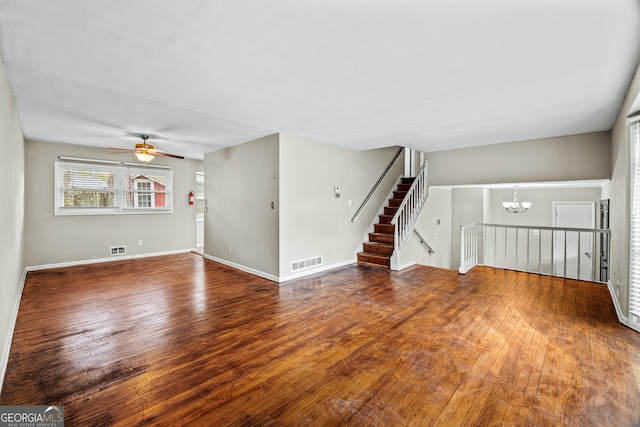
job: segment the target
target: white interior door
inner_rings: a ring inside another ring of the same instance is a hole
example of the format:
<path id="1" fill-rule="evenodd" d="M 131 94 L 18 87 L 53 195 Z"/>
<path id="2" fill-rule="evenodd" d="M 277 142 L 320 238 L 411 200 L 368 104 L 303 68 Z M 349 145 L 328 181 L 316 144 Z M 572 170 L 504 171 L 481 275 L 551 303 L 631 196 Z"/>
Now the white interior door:
<path id="1" fill-rule="evenodd" d="M 593 265 L 595 252 L 594 248 L 593 233 L 566 232 L 554 231 L 554 274 L 582 280 L 593 280 Z M 569 228 L 595 228 L 595 202 L 553 202 L 553 226 Z"/>

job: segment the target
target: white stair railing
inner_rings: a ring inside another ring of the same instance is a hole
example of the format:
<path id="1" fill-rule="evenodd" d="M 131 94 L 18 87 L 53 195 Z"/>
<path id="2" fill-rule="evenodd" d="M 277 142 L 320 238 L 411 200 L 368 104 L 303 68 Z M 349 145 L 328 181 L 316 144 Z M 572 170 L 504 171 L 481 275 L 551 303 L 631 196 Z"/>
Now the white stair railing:
<path id="1" fill-rule="evenodd" d="M 426 159 L 423 163 L 405 197 L 391 221 L 394 226 L 394 252 L 392 258 L 392 268 L 394 268 L 393 264 L 397 262 L 398 257 L 412 232 L 424 204 L 428 196 L 427 177 L 427 162 Z"/>
<path id="2" fill-rule="evenodd" d="M 477 231 L 478 224 L 468 224 L 461 227 L 460 243 L 461 251 L 459 271 L 460 274 L 465 274 L 477 265 L 478 265 Z"/>
<path id="3" fill-rule="evenodd" d="M 593 229 L 558 227 L 510 225 L 500 224 L 470 224 L 461 227 L 460 241 L 461 245 L 459 273 L 464 274 L 477 265 L 595 282 L 606 283 L 606 265 L 600 265 L 600 254 L 609 253 L 610 229 Z"/>

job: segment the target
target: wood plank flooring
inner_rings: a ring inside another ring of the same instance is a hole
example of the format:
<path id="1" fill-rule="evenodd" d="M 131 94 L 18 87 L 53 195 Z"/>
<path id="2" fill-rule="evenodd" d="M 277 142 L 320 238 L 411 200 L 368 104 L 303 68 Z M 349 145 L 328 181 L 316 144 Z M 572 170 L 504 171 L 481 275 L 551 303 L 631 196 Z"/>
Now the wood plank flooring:
<path id="1" fill-rule="evenodd" d="M 417 266 L 398 272 L 367 266 L 350 266 L 279 285 L 207 260 L 194 253 L 28 273 L 0 403 L 4 405 L 64 404 L 67 426 L 106 425 L 361 425 L 365 426 L 428 425 L 634 426 L 640 422 L 640 334 L 619 324 L 605 285 L 479 267 L 463 277 L 453 271 Z"/>

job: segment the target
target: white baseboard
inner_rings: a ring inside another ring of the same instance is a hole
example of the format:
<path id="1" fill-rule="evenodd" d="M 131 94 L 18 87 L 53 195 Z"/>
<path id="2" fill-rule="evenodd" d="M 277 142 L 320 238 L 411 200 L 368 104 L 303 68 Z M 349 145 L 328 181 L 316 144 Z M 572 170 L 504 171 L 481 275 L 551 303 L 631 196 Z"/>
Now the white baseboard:
<path id="1" fill-rule="evenodd" d="M 234 268 L 275 282 L 278 282 L 278 277 L 271 274 L 267 273 L 242 265 L 226 260 L 213 256 L 206 254 L 200 254 L 205 258 Z"/>
<path id="2" fill-rule="evenodd" d="M 619 320 L 621 323 L 628 326 L 629 325 L 628 320 L 628 319 L 623 313 L 619 304 L 619 302 L 614 289 L 610 281 L 607 282 L 607 287 L 610 293 L 610 295 L 614 304 L 614 307 Z"/>
<path id="3" fill-rule="evenodd" d="M 36 271 L 40 270 L 75 266 L 118 261 L 160 256 L 171 255 L 192 252 L 196 251 L 196 248 L 192 248 L 188 249 L 184 249 L 168 251 L 131 255 L 116 256 L 105 258 L 71 261 L 67 262 L 32 266 L 26 267 L 26 271 Z"/>
<path id="4" fill-rule="evenodd" d="M 279 283 L 291 280 L 300 278 L 311 275 L 342 267 L 353 264 L 357 262 L 356 258 L 350 260 L 330 265 L 325 266 L 321 266 L 317 268 L 306 270 L 289 275 L 279 277 Z"/>
<path id="5" fill-rule="evenodd" d="M 393 270 L 396 271 L 400 271 L 417 264 L 418 263 L 414 260 L 397 267 L 397 270 Z"/>
<path id="6" fill-rule="evenodd" d="M 23 272 L 16 297 L 12 314 L 11 320 L 2 352 L 0 355 L 0 393 L 1 393 L 8 364 L 11 346 L 20 305 L 27 274 L 27 268 Z"/>
<path id="7" fill-rule="evenodd" d="M 251 274 L 276 282 L 280 283 L 291 280 L 296 279 L 348 265 L 353 264 L 358 260 L 354 259 L 343 262 L 311 269 L 285 276 L 277 276 L 239 264 L 213 256 L 206 254 L 201 254 L 205 258 Z"/>

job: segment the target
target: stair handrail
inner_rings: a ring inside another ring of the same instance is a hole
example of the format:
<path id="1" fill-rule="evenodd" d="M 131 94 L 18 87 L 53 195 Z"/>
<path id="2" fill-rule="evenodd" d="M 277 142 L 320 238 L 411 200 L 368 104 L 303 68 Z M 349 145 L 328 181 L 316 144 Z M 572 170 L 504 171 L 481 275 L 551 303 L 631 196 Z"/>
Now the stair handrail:
<path id="1" fill-rule="evenodd" d="M 400 157 L 404 150 L 404 148 L 400 148 L 391 161 L 371 190 L 351 220 L 352 223 L 354 223 L 358 220 L 364 209 L 378 189 L 391 170 L 394 166 L 397 161 Z"/>
<path id="2" fill-rule="evenodd" d="M 428 191 L 426 179 L 427 173 L 427 160 L 425 159 L 422 164 L 420 169 L 417 174 L 402 203 L 401 203 L 391 221 L 394 226 L 394 254 L 398 254 L 405 245 L 426 200 L 428 195 Z"/>
<path id="3" fill-rule="evenodd" d="M 425 245 L 427 248 L 429 254 L 433 254 L 437 253 L 435 251 L 429 244 L 426 240 L 421 234 L 418 229 L 414 229 L 414 233 L 421 239 L 420 243 Z"/>

